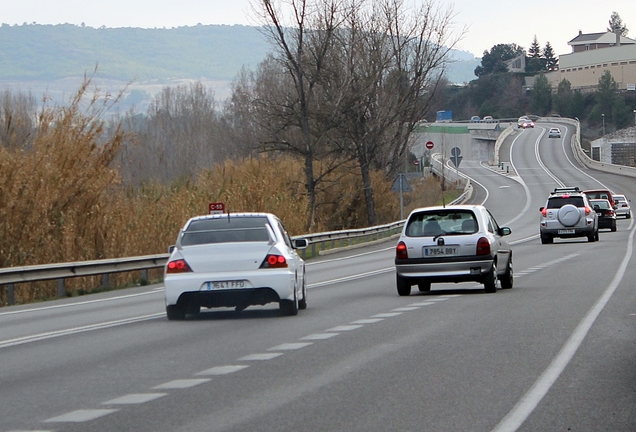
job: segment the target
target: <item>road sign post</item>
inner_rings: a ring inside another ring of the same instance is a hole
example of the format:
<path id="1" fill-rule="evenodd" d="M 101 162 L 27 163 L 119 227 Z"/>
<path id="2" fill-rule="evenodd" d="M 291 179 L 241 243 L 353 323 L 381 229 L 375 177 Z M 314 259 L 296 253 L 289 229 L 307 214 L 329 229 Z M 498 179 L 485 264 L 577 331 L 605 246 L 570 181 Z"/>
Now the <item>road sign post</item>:
<path id="1" fill-rule="evenodd" d="M 400 193 L 400 205 L 401 217 L 400 221 L 404 219 L 403 200 L 403 192 L 412 192 L 412 188 L 409 184 L 405 174 L 399 173 L 396 178 L 391 188 L 391 191 L 398 192 Z"/>

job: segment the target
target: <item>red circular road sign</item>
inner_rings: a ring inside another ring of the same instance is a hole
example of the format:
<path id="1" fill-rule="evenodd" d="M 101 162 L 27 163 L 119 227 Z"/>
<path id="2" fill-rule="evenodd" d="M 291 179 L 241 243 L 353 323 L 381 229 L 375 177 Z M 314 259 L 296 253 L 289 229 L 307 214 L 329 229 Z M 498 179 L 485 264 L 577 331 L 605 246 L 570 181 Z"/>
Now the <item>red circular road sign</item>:
<path id="1" fill-rule="evenodd" d="M 426 141 L 426 145 L 425 143 L 427 149 L 432 149 L 434 147 L 434 143 L 432 141 L 428 141 L 427 143 Z"/>

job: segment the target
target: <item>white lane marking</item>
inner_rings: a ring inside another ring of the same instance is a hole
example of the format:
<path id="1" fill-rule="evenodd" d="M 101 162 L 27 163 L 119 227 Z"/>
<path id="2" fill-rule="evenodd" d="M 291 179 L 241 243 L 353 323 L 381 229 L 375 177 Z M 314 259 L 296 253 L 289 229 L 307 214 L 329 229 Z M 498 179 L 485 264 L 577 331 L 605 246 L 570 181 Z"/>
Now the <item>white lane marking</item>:
<path id="1" fill-rule="evenodd" d="M 77 410 L 60 416 L 54 417 L 43 421 L 46 422 L 84 422 L 96 419 L 105 415 L 118 411 L 118 409 L 86 409 L 84 410 Z"/>
<path id="2" fill-rule="evenodd" d="M 312 288 L 339 283 L 358 279 L 371 276 L 375 276 L 381 274 L 395 271 L 394 265 L 393 267 L 382 269 L 377 270 L 365 273 L 358 274 L 336 279 L 315 283 L 307 285 L 307 288 Z"/>
<path id="3" fill-rule="evenodd" d="M 431 305 L 437 303 L 435 302 L 430 301 L 428 302 L 414 303 L 409 306 L 417 306 L 419 307 Z"/>
<path id="4" fill-rule="evenodd" d="M 286 343 L 279 345 L 268 349 L 268 350 L 275 351 L 279 350 L 282 351 L 291 350 L 295 350 L 300 349 L 313 344 L 311 343 Z"/>
<path id="5" fill-rule="evenodd" d="M 633 238 L 636 227 L 630 232 L 626 253 L 613 279 L 601 296 L 579 324 L 560 351 L 548 367 L 541 375 L 526 394 L 521 398 L 513 408 L 500 422 L 493 430 L 493 432 L 508 432 L 517 430 L 534 410 L 567 366 L 580 346 L 595 321 L 615 291 L 624 276 L 633 252 Z"/>
<path id="6" fill-rule="evenodd" d="M 195 374 L 196 376 L 203 375 L 225 375 L 233 373 L 249 367 L 249 365 L 227 365 L 223 366 L 218 366 L 210 368 Z"/>
<path id="7" fill-rule="evenodd" d="M 300 338 L 300 340 L 323 340 L 328 339 L 337 335 L 339 334 L 337 333 L 319 333 L 317 334 L 313 334 Z"/>
<path id="8" fill-rule="evenodd" d="M 84 326 L 61 330 L 49 332 L 0 341 L 0 349 L 13 346 L 52 338 L 96 330 L 119 326 L 132 323 L 155 319 L 159 317 L 166 316 L 164 312 L 142 316 L 94 324 Z"/>
<path id="9" fill-rule="evenodd" d="M 362 319 L 354 321 L 350 324 L 370 324 L 379 322 L 385 320 L 382 318 L 375 318 L 371 319 Z"/>
<path id="10" fill-rule="evenodd" d="M 102 405 L 121 404 L 140 404 L 148 402 L 162 397 L 167 395 L 167 393 L 145 393 L 141 394 L 131 394 L 127 395 L 107 401 L 102 403 Z"/>
<path id="11" fill-rule="evenodd" d="M 211 381 L 210 379 L 178 379 L 180 380 L 175 380 L 164 383 L 159 385 L 152 388 L 153 390 L 170 389 L 184 389 L 189 388 Z"/>
<path id="12" fill-rule="evenodd" d="M 283 353 L 276 353 L 272 352 L 274 353 L 260 353 L 248 355 L 238 359 L 240 361 L 254 361 L 269 360 L 277 357 L 283 355 Z"/>
<path id="13" fill-rule="evenodd" d="M 361 325 L 342 325 L 330 329 L 326 331 L 333 332 L 338 332 L 355 330 L 360 328 L 364 326 Z"/>
<path id="14" fill-rule="evenodd" d="M 370 318 L 385 318 L 398 316 L 402 314 L 401 312 L 395 312 L 391 313 L 382 313 L 374 315 Z"/>
<path id="15" fill-rule="evenodd" d="M 90 300 L 79 302 L 62 304 L 58 305 L 46 306 L 36 308 L 26 309 L 4 312 L 0 312 L 0 316 L 18 314 L 32 312 L 37 312 L 47 310 L 70 307 L 79 306 L 90 304 L 123 299 L 130 298 L 152 294 L 163 291 L 163 288 L 156 288 L 151 291 L 142 293 L 131 294 L 107 298 L 102 299 Z"/>
<path id="16" fill-rule="evenodd" d="M 419 307 L 411 306 L 407 307 L 402 307 L 394 309 L 392 309 L 392 312 L 403 312 L 417 310 L 419 309 Z"/>

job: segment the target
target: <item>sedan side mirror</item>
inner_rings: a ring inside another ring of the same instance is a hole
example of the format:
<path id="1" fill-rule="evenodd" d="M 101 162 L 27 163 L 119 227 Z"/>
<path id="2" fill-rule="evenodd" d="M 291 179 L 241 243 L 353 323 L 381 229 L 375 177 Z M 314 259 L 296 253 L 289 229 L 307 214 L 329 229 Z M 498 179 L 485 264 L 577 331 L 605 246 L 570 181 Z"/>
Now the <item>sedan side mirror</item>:
<path id="1" fill-rule="evenodd" d="M 292 246 L 296 249 L 304 249 L 308 247 L 308 243 L 307 239 L 303 238 L 298 238 L 300 239 L 296 239 L 292 240 Z"/>
<path id="2" fill-rule="evenodd" d="M 508 227 L 502 227 L 501 226 L 500 231 L 501 236 L 506 236 L 511 234 L 512 232 L 510 228 Z"/>

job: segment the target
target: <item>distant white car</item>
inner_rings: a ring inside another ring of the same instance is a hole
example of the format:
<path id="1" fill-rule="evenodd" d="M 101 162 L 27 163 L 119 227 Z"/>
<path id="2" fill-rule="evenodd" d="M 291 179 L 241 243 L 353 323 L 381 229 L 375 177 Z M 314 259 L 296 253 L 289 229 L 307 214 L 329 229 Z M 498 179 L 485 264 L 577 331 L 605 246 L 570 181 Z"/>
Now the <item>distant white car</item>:
<path id="1" fill-rule="evenodd" d="M 548 138 L 561 138 L 561 130 L 558 128 L 550 128 L 548 134 Z"/>
<path id="2" fill-rule="evenodd" d="M 624 195 L 620 194 L 614 194 L 613 197 L 615 205 L 615 212 L 617 217 L 622 216 L 627 219 L 631 219 L 631 210 L 630 206 L 629 201 Z"/>
<path id="3" fill-rule="evenodd" d="M 530 128 L 534 128 L 535 124 L 534 123 L 530 118 L 526 116 L 523 116 L 518 119 L 518 128 L 525 128 L 523 129 Z"/>
<path id="4" fill-rule="evenodd" d="M 191 218 L 180 231 L 175 246 L 171 246 L 171 254 L 164 269 L 165 300 L 167 319 L 172 320 L 182 320 L 189 314 L 198 314 L 202 308 L 233 307 L 240 311 L 251 305 L 264 305 L 271 302 L 278 302 L 283 315 L 296 315 L 299 309 L 307 308 L 307 301 L 304 262 L 295 250 L 307 247 L 307 239 L 290 239 L 279 218 L 269 213 L 230 213 L 226 214 L 207 215 Z"/>
<path id="5" fill-rule="evenodd" d="M 484 122 L 489 123 L 494 121 L 493 117 L 488 115 L 483 117 L 482 122 Z"/>

